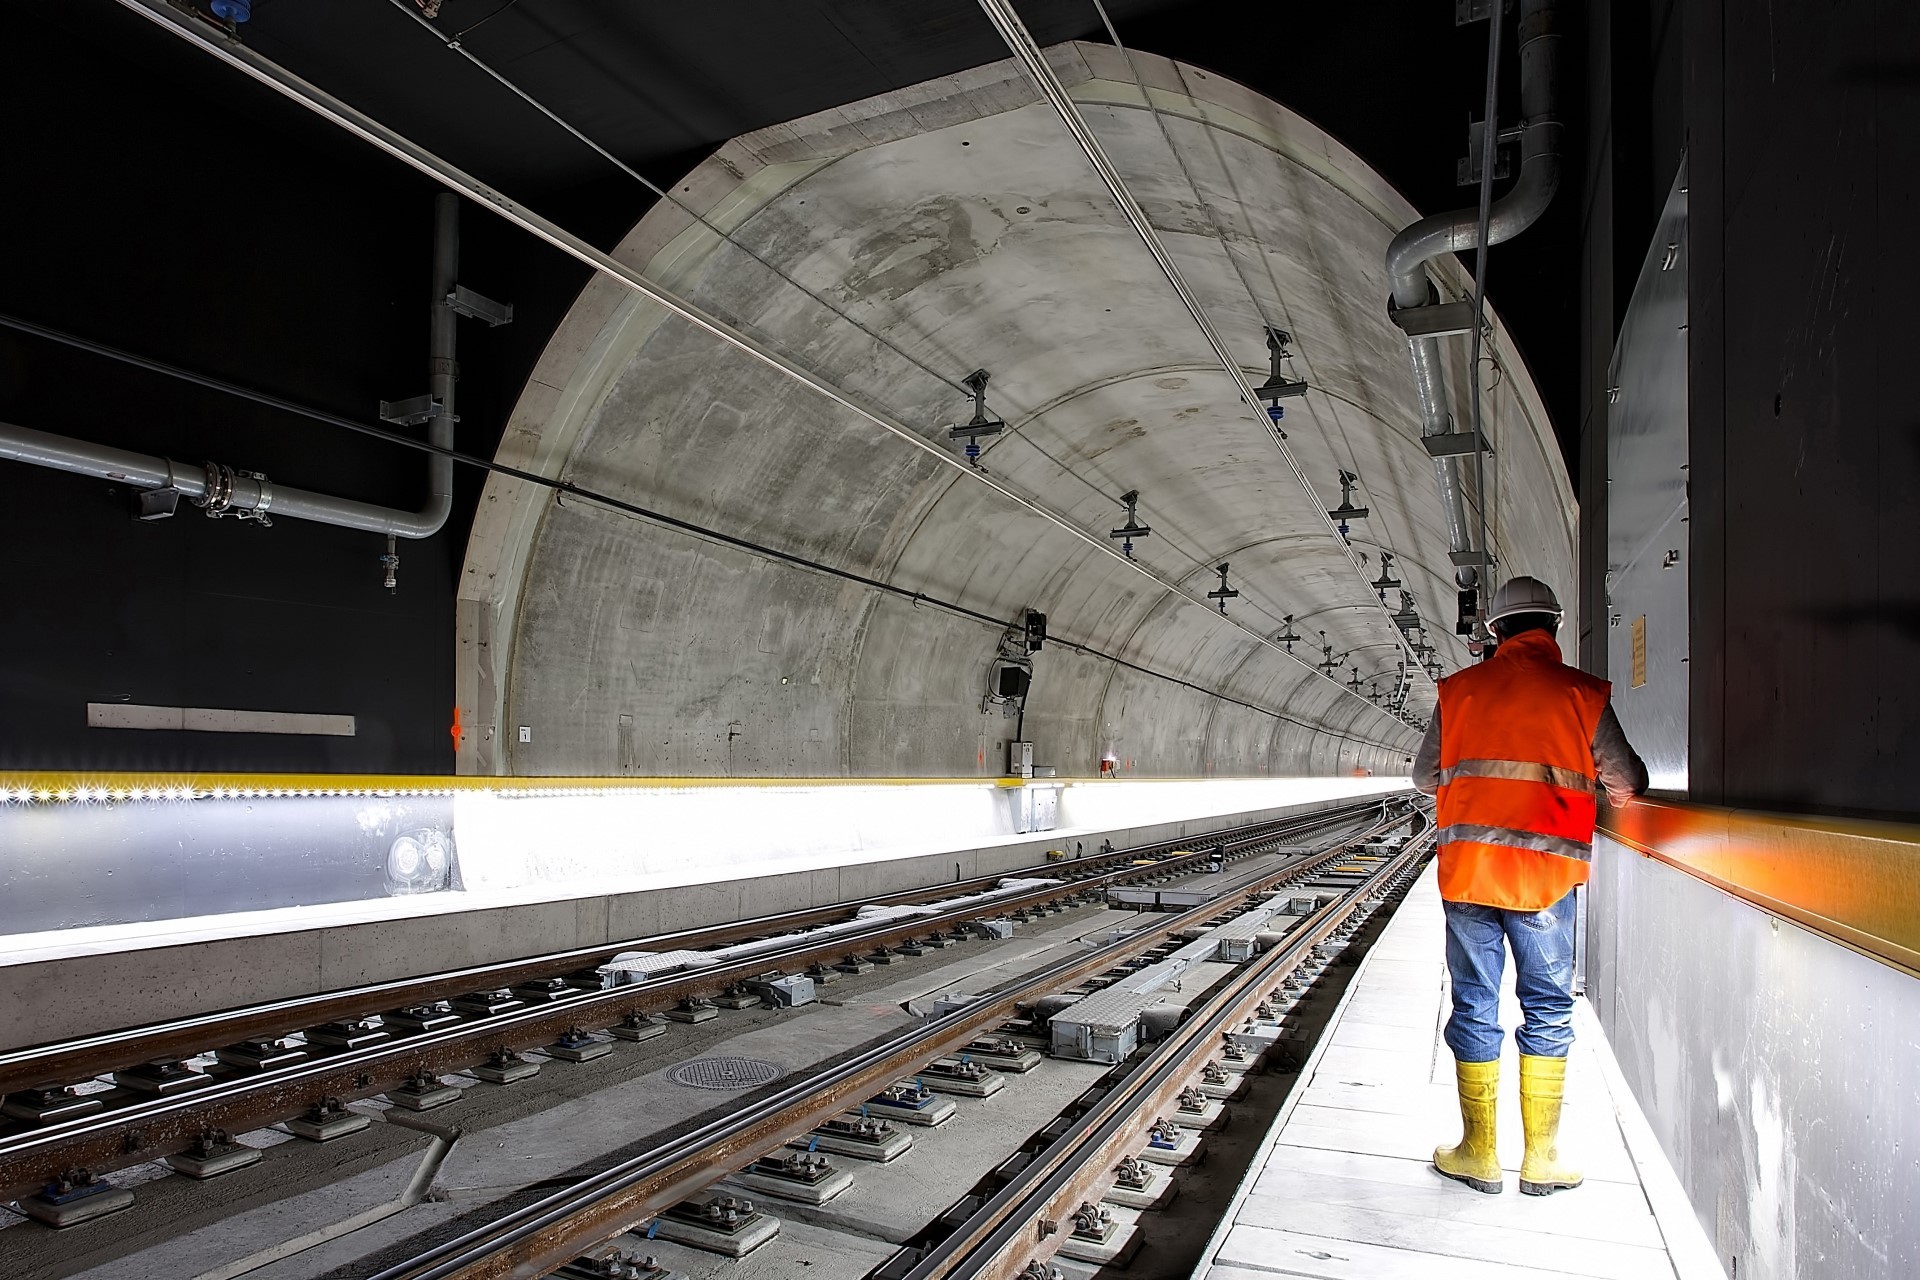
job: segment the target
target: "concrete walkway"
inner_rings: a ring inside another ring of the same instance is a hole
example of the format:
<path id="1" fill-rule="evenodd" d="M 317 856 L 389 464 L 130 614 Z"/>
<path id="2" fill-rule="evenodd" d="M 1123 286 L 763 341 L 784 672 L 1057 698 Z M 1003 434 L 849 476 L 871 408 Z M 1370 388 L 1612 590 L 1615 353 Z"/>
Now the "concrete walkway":
<path id="1" fill-rule="evenodd" d="M 1518 1113 L 1516 1049 L 1506 1038 L 1499 1144 L 1507 1189 L 1499 1196 L 1485 1195 L 1440 1177 L 1430 1166 L 1432 1148 L 1460 1134 L 1451 1056 L 1438 1036 L 1448 1008 L 1440 902 L 1431 865 L 1418 881 L 1366 960 L 1195 1274 L 1205 1280 L 1256 1280 L 1268 1276 L 1443 1280 L 1511 1280 L 1524 1276 L 1574 1276 L 1645 1280 L 1718 1276 L 1720 1269 L 1619 1074 L 1608 1047 L 1583 999 L 1576 1008 L 1577 1043 L 1570 1058 L 1561 1150 L 1587 1176 L 1586 1186 L 1550 1197 L 1520 1196 L 1516 1179 L 1523 1143 Z M 1519 1020 L 1509 965 L 1501 1020 L 1510 1033 Z"/>

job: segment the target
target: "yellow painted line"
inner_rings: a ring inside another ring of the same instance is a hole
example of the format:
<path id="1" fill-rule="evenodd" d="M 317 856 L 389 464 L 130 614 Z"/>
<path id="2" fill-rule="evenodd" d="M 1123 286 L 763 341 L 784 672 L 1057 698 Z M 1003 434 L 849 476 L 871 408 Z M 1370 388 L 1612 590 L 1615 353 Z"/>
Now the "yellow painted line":
<path id="1" fill-rule="evenodd" d="M 499 791 L 580 790 L 601 791 L 732 787 L 753 788 L 982 786 L 1013 788 L 1032 785 L 1109 785 L 1115 782 L 1163 784 L 1203 782 L 1252 782 L 1289 780 L 1256 776 L 1232 778 L 1175 776 L 1133 777 L 1068 776 L 1038 779 L 997 776 L 945 777 L 879 777 L 857 776 L 809 777 L 652 777 L 424 775 L 191 772 L 26 771 L 0 774 L 0 789 L 55 793 L 85 789 L 136 791 L 185 787 L 197 792 L 218 789 L 345 792 L 350 791 Z"/>
<path id="2" fill-rule="evenodd" d="M 788 788 L 834 786 L 1020 786 L 1025 780 L 990 777 L 952 778 L 800 777 L 502 777 L 429 775 L 167 773 L 35 772 L 0 775 L 0 788 L 56 791 L 86 788 L 121 790 L 190 787 L 196 790 L 231 789 L 327 791 L 374 790 L 489 791 L 586 790 L 596 791 L 728 787 Z"/>

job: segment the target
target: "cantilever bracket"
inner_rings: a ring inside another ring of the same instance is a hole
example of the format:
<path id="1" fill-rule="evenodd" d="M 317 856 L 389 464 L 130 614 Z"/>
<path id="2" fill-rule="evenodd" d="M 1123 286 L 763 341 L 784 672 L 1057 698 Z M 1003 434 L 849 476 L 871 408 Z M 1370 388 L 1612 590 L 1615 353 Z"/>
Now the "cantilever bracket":
<path id="1" fill-rule="evenodd" d="M 1475 435 L 1470 432 L 1450 432 L 1442 434 L 1422 437 L 1423 446 L 1432 458 L 1471 456 L 1475 451 Z M 1494 452 L 1490 443 L 1482 439 L 1480 443 L 1482 451 L 1490 455 Z"/>
<path id="2" fill-rule="evenodd" d="M 468 318 L 481 320 L 491 327 L 498 327 L 513 322 L 513 306 L 509 303 L 500 303 L 457 284 L 444 301 L 458 314 Z"/>

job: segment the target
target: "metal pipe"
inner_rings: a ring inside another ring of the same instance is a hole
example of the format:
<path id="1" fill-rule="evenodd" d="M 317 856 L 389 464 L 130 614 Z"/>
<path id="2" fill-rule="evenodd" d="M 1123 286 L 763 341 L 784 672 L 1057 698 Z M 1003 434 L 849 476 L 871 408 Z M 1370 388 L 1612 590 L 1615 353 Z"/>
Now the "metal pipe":
<path id="1" fill-rule="evenodd" d="M 189 498 L 200 499 L 205 493 L 204 469 L 177 464 L 168 459 L 86 442 L 0 422 L 0 459 L 25 463 L 127 484 L 140 489 L 174 488 Z"/>
<path id="2" fill-rule="evenodd" d="M 148 455 L 0 422 L 0 460 L 15 461 L 126 484 L 140 490 L 172 489 L 198 504 L 218 503 L 217 488 L 226 492 L 223 510 L 287 517 L 409 538 L 430 537 L 445 520 L 445 498 L 439 499 L 440 513 L 433 519 L 434 500 L 421 512 L 405 512 L 353 500 L 274 485 L 269 481 L 216 464 L 185 464 L 163 456 Z M 439 456 L 434 460 L 446 470 L 450 483 L 451 461 Z"/>
<path id="3" fill-rule="evenodd" d="M 457 317 L 451 302 L 457 281 L 460 241 L 460 199 L 453 192 L 442 190 L 435 197 L 435 231 L 430 310 L 429 394 L 442 408 L 428 423 L 429 441 L 443 448 L 452 448 L 455 442 L 457 362 Z M 432 525 L 425 534 L 398 533 L 402 536 L 427 536 L 444 525 L 452 505 L 453 466 L 451 457 L 439 453 L 428 455 L 428 500 L 418 515 L 423 525 Z"/>
<path id="4" fill-rule="evenodd" d="M 1550 204 L 1560 182 L 1562 122 L 1557 116 L 1560 41 L 1558 0 L 1523 0 L 1519 22 L 1521 45 L 1522 168 L 1516 185 L 1489 207 L 1487 242 L 1496 245 L 1512 238 L 1534 223 Z M 1401 231 L 1390 244 L 1385 260 L 1396 308 L 1426 306 L 1433 298 L 1425 263 L 1441 254 L 1479 248 L 1479 208 L 1469 207 L 1417 220 Z M 1421 337 L 1410 340 L 1410 357 L 1416 392 L 1423 408 L 1423 436 L 1449 435 L 1454 429 L 1439 338 Z M 1452 551 L 1463 552 L 1473 549 L 1458 456 L 1433 459 Z M 1492 165 L 1497 151 L 1498 122 L 1490 117 L 1485 126 L 1481 163 Z M 1455 575 L 1464 587 L 1478 582 L 1477 569 L 1462 567 Z M 1500 20 L 1497 0 L 1490 21 Z"/>
<path id="5" fill-rule="evenodd" d="M 425 539 L 442 530 L 452 508 L 453 460 L 446 452 L 428 454 L 428 498 L 418 511 L 407 511 L 274 484 L 262 476 L 213 463 L 193 465 L 0 422 L 0 458 L 127 484 L 137 490 L 172 490 L 217 514 L 281 516 L 401 538 Z M 450 301 L 456 281 L 459 246 L 459 198 L 449 191 L 436 196 L 430 327 L 429 390 L 441 409 L 429 422 L 429 441 L 440 450 L 451 450 L 455 444 L 456 316 Z"/>

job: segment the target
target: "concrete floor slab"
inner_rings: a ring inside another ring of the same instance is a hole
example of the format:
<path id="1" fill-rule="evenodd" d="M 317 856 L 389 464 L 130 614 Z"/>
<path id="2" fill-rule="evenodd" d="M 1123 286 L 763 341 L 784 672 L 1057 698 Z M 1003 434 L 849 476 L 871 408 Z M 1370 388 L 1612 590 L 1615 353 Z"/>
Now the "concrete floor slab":
<path id="1" fill-rule="evenodd" d="M 1478 1280 L 1551 1274 L 1628 1278 L 1674 1276 L 1667 1240 L 1639 1176 L 1647 1153 L 1629 1150 L 1619 1120 L 1620 1098 L 1609 1089 L 1599 1060 L 1607 1046 L 1583 1030 L 1571 1057 L 1561 1150 L 1588 1175 L 1586 1186 L 1545 1198 L 1519 1196 L 1514 1182 L 1523 1144 L 1518 1120 L 1516 1068 L 1509 1064 L 1499 1119 L 1501 1164 L 1509 1171 L 1506 1195 L 1484 1196 L 1449 1183 L 1430 1168 L 1431 1150 L 1459 1134 L 1452 1059 L 1437 1037 L 1447 998 L 1438 894 L 1431 868 L 1415 885 L 1358 973 L 1299 1089 L 1282 1111 L 1197 1275 L 1204 1280 L 1234 1280 L 1275 1273 L 1332 1280 L 1363 1277 Z"/>
<path id="2" fill-rule="evenodd" d="M 660 1239 L 648 1241 L 638 1236 L 621 1236 L 615 1243 L 625 1251 L 653 1255 L 662 1264 L 692 1280 L 824 1280 L 860 1280 L 895 1251 L 894 1245 L 809 1224 L 784 1216 L 779 1234 L 744 1258 L 732 1259 Z"/>
<path id="3" fill-rule="evenodd" d="M 804 1205 L 782 1208 L 789 1216 L 890 1241 L 905 1243 L 1025 1140 L 1047 1124 L 1108 1069 L 1099 1065 L 1047 1060 L 1032 1072 L 1008 1078 L 1007 1087 L 989 1099 L 958 1098 L 956 1118 L 938 1128 L 914 1130 L 914 1150 L 882 1170 L 848 1166 L 855 1176 L 854 1187 L 819 1210 Z"/>

